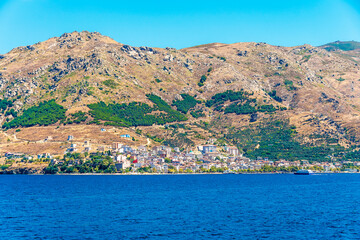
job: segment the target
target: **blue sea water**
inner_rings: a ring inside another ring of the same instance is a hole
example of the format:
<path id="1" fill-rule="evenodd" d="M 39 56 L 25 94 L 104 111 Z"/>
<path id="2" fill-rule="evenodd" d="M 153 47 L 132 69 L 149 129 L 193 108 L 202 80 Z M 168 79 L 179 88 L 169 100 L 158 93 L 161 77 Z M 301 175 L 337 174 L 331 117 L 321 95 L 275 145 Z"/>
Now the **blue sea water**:
<path id="1" fill-rule="evenodd" d="M 42 176 L 15 175 L 0 176 L 0 239 L 174 239 L 360 239 L 360 174 L 340 174 L 305 176 L 263 174 L 265 175 L 177 175 L 143 176 Z"/>

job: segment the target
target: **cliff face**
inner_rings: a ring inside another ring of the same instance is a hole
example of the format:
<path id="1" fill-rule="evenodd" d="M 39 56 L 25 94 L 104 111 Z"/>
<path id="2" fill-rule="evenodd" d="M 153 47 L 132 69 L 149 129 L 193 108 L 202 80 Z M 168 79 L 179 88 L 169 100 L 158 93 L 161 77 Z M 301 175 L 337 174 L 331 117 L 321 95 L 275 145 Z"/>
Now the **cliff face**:
<path id="1" fill-rule="evenodd" d="M 181 99 L 180 94 L 186 93 L 204 101 L 209 99 L 215 94 L 228 90 L 253 92 L 259 102 L 273 105 L 288 109 L 275 114 L 280 118 L 287 119 L 296 126 L 299 133 L 305 136 L 313 133 L 326 134 L 343 140 L 344 144 L 350 144 L 349 140 L 344 138 L 344 134 L 350 134 L 354 142 L 358 137 L 360 95 L 360 71 L 358 58 L 340 50 L 332 51 L 323 47 L 315 47 L 308 45 L 293 47 L 284 47 L 274 46 L 263 43 L 208 44 L 179 50 L 170 48 L 133 47 L 119 43 L 110 38 L 97 33 L 83 32 L 74 32 L 29 46 L 16 48 L 4 55 L 0 55 L 0 90 L 1 98 L 14 99 L 14 109 L 20 113 L 25 109 L 39 102 L 54 99 L 71 113 L 81 110 L 88 111 L 88 104 L 103 101 L 107 103 L 140 102 L 152 104 L 145 95 L 151 93 L 157 95 L 170 104 L 175 99 Z M 224 117 L 222 122 L 236 127 L 250 125 L 250 116 L 218 113 Z M 205 121 L 212 121 L 219 114 L 203 104 L 197 106 L 206 112 Z M 274 91 L 283 101 L 277 101 L 268 94 Z M 6 115 L 0 114 L 0 123 L 6 122 Z M 268 117 L 264 114 L 259 114 L 257 122 Z M 198 84 L 202 76 L 207 76 L 202 86 Z M 188 122 L 196 121 L 190 114 Z"/>

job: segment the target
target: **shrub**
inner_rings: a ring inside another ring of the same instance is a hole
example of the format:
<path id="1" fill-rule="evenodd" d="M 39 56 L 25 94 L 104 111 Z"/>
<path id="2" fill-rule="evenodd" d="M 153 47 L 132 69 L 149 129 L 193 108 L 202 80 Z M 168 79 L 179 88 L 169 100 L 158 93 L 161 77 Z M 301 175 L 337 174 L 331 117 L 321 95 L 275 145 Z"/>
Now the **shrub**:
<path id="1" fill-rule="evenodd" d="M 115 89 L 118 85 L 114 80 L 110 79 L 109 79 L 107 80 L 106 80 L 102 82 L 104 85 L 113 89 Z"/>
<path id="2" fill-rule="evenodd" d="M 276 90 L 274 90 L 268 93 L 270 97 L 279 102 L 282 102 L 283 101 L 282 98 L 276 95 Z"/>
<path id="3" fill-rule="evenodd" d="M 190 114 L 193 115 L 191 116 L 195 118 L 204 117 L 205 115 L 202 110 L 198 110 L 196 111 L 191 111 Z"/>
<path id="4" fill-rule="evenodd" d="M 294 86 L 292 81 L 286 79 L 284 82 L 285 86 L 286 86 L 287 90 L 291 91 L 292 90 L 296 90 L 296 87 Z"/>
<path id="5" fill-rule="evenodd" d="M 5 99 L 1 99 L 3 100 L 0 100 L 0 109 L 3 113 L 9 106 L 9 108 L 13 106 L 13 102 L 9 100 Z"/>
<path id="6" fill-rule="evenodd" d="M 208 78 L 204 75 L 202 75 L 200 79 L 200 83 L 199 81 L 198 86 L 200 87 L 204 86 L 204 84 L 207 79 Z"/>

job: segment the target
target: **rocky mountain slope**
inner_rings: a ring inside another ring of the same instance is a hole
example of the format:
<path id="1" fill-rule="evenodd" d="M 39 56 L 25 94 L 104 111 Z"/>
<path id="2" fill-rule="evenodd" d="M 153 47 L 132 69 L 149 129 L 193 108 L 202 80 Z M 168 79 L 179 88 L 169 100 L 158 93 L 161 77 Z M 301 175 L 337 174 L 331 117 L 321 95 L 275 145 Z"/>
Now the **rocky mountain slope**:
<path id="1" fill-rule="evenodd" d="M 137 138 L 145 143 L 147 139 L 161 139 L 163 143 L 179 144 L 185 147 L 196 144 L 203 144 L 210 138 L 226 138 L 230 128 L 234 131 L 276 119 L 285 120 L 296 127 L 296 137 L 300 142 L 310 144 L 321 144 L 328 139 L 335 139 L 334 143 L 349 147 L 359 141 L 360 109 L 360 72 L 359 59 L 354 52 L 345 54 L 341 49 L 332 50 L 326 47 L 315 47 L 308 45 L 289 47 L 274 46 L 264 43 L 209 44 L 179 50 L 170 48 L 133 47 L 119 43 L 110 38 L 95 32 L 72 32 L 29 46 L 16 48 L 0 57 L 0 98 L 11 101 L 11 106 L 5 107 L 0 115 L 0 121 L 2 125 L 9 123 L 20 116 L 24 110 L 43 102 L 54 99 L 57 104 L 63 106 L 67 118 L 71 120 L 71 114 L 83 113 L 87 116 L 85 121 L 68 121 L 68 126 L 91 125 L 110 123 L 120 129 L 137 131 Z M 152 108 L 146 115 L 152 114 L 160 118 L 166 118 L 164 124 L 158 119 L 152 125 L 137 124 L 129 125 L 129 118 L 123 118 L 117 122 L 112 118 L 94 114 L 95 104 L 100 102 L 110 104 L 140 102 Z M 1 137 L 3 151 L 14 150 L 22 151 L 13 145 L 35 140 L 27 133 L 37 126 L 25 128 L 20 124 L 21 131 L 15 132 L 15 128 L 3 129 Z M 196 98 L 196 102 L 189 111 L 182 112 L 183 117 L 171 118 L 179 108 L 174 105 L 170 110 L 149 99 L 149 95 L 161 97 L 170 107 L 174 101 L 180 102 L 188 96 Z M 208 102 L 216 94 L 228 91 L 247 93 L 248 98 L 227 99 L 214 105 Z M 189 126 L 170 130 L 165 125 L 177 122 Z M 40 148 L 41 151 L 61 152 L 58 145 L 53 148 Z M 42 129 L 61 127 L 65 124 L 60 121 Z M 22 134 L 29 136 L 21 141 L 16 137 Z M 243 111 L 243 106 L 251 106 L 251 111 Z M 204 128 L 203 122 L 210 124 Z"/>

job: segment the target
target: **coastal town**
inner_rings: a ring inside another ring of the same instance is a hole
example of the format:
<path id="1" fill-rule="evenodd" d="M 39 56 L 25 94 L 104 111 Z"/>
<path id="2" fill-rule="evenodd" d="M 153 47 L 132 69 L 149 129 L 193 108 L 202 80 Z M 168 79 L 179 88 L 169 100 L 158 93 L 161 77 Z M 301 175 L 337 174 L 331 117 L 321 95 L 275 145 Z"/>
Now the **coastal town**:
<path id="1" fill-rule="evenodd" d="M 110 173 L 137 174 L 198 173 L 288 173 L 295 172 L 301 169 L 307 169 L 317 172 L 323 172 L 327 173 L 338 172 L 348 172 L 353 173 L 357 172 L 360 167 L 360 162 L 354 161 L 339 161 L 328 156 L 331 161 L 326 161 L 320 160 L 311 162 L 305 159 L 297 161 L 288 161 L 285 159 L 276 160 L 265 157 L 258 157 L 255 159 L 251 159 L 243 155 L 236 146 L 219 146 L 215 144 L 216 139 L 209 139 L 205 145 L 198 146 L 192 149 L 181 149 L 178 147 L 172 147 L 160 145 L 151 147 L 142 145 L 136 147 L 127 145 L 121 142 L 114 142 L 110 145 L 93 146 L 89 141 L 85 141 L 81 144 L 75 143 L 74 136 L 70 135 L 67 138 L 69 145 L 65 150 L 63 156 L 55 155 L 44 153 L 36 155 L 29 155 L 22 153 L 14 153 L 8 152 L 4 154 L 0 169 L 1 173 L 19 173 L 10 169 L 19 168 L 33 164 L 40 163 L 43 168 L 35 172 L 30 169 L 20 171 L 20 173 L 47 173 L 51 174 L 62 173 Z M 127 134 L 121 136 L 126 140 L 132 137 Z"/>

